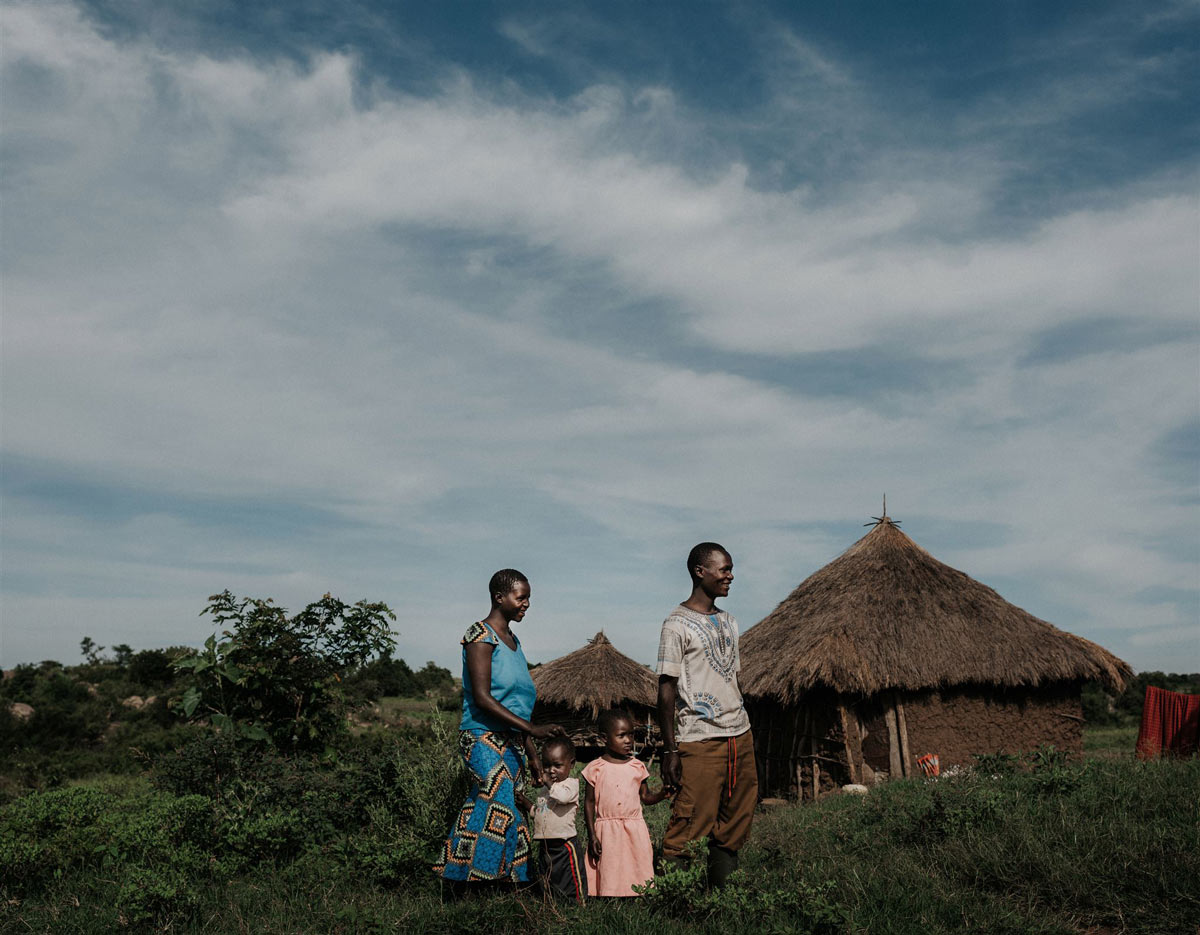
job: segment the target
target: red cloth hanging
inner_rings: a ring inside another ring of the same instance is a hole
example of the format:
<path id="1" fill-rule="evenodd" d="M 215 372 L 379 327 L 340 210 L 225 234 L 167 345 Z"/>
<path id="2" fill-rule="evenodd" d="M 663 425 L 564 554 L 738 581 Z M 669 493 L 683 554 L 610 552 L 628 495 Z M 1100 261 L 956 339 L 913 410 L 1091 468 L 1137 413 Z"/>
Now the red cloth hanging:
<path id="1" fill-rule="evenodd" d="M 1200 735 L 1200 695 L 1189 695 L 1166 690 L 1153 686 L 1147 686 L 1140 728 L 1136 748 L 1138 758 L 1149 759 L 1167 752 L 1185 756 L 1196 753 Z"/>

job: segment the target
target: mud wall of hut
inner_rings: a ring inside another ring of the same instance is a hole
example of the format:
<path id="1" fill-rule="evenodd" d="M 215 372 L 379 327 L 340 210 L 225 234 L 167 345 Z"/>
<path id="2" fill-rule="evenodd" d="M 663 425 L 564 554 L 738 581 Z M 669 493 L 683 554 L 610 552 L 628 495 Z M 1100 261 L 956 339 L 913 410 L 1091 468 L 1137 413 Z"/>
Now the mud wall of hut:
<path id="1" fill-rule="evenodd" d="M 800 705 L 786 707 L 762 698 L 746 702 L 754 734 L 761 795 L 808 799 L 830 792 L 849 782 L 870 784 L 886 778 L 921 775 L 916 758 L 927 753 L 937 754 L 941 768 L 973 765 L 976 753 L 1018 753 L 1049 744 L 1074 756 L 1082 755 L 1082 713 L 1079 683 L 1061 683 L 1036 689 L 1004 690 L 977 686 L 916 693 L 884 693 L 865 699 L 852 699 L 825 691 L 810 692 Z"/>
<path id="2" fill-rule="evenodd" d="M 1000 691 L 995 689 L 967 688 L 907 695 L 904 704 L 911 756 L 936 753 L 942 768 L 951 765 L 972 765 L 975 753 L 1018 753 L 1049 744 L 1076 757 L 1082 754 L 1082 713 L 1080 684 L 1061 683 L 1034 689 Z M 864 751 L 871 760 L 868 737 Z"/>

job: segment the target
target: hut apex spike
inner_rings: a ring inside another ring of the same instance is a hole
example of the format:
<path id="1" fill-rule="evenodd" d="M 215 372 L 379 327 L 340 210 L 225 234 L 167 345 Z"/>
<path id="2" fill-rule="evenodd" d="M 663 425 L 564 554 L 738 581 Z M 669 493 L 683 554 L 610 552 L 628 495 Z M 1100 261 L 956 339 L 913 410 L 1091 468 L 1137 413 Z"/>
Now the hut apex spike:
<path id="1" fill-rule="evenodd" d="M 886 510 L 886 492 L 883 496 L 883 504 L 882 515 L 878 517 L 870 517 L 874 521 L 862 525 L 867 526 L 878 526 L 886 522 L 891 525 L 898 527 L 901 525 L 900 521 L 895 520 L 888 516 Z"/>

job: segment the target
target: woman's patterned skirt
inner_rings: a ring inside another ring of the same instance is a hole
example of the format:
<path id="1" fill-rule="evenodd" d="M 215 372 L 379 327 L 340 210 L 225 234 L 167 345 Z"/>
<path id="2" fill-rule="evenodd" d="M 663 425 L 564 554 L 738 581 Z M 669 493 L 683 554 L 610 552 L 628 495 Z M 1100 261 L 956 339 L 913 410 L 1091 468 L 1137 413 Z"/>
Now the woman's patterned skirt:
<path id="1" fill-rule="evenodd" d="M 524 882 L 529 879 L 530 836 L 526 821 L 516 806 L 514 790 L 524 777 L 524 759 L 518 734 L 460 731 L 459 738 L 460 751 L 470 776 L 469 792 L 445 843 L 441 857 L 433 869 L 448 881 L 505 881 Z"/>

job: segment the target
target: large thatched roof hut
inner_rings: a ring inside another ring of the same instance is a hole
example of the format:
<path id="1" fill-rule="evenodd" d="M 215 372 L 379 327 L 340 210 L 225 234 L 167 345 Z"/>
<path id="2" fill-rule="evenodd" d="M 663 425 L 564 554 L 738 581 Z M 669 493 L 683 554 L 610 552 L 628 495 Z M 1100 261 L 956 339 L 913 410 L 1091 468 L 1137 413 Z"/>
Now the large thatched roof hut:
<path id="1" fill-rule="evenodd" d="M 600 711 L 613 707 L 625 707 L 635 717 L 638 743 L 652 743 L 657 737 L 654 715 L 657 698 L 657 678 L 650 669 L 618 651 L 601 630 L 581 648 L 532 670 L 531 674 L 537 690 L 537 700 L 533 715 L 534 723 L 559 723 L 567 729 L 576 745 L 587 748 L 599 746 L 599 734 L 594 727 Z"/>
<path id="2" fill-rule="evenodd" d="M 928 554 L 885 515 L 865 537 L 801 583 L 776 609 L 742 636 L 740 683 L 752 715 L 763 788 L 811 796 L 838 783 L 917 773 L 919 755 L 936 754 L 941 767 L 972 762 L 973 753 L 1028 751 L 1047 743 L 1076 754 L 1082 752 L 1081 684 L 1097 678 L 1118 689 L 1132 672 L 1127 664 L 1094 643 L 1061 630 L 1004 600 L 997 592 Z"/>

